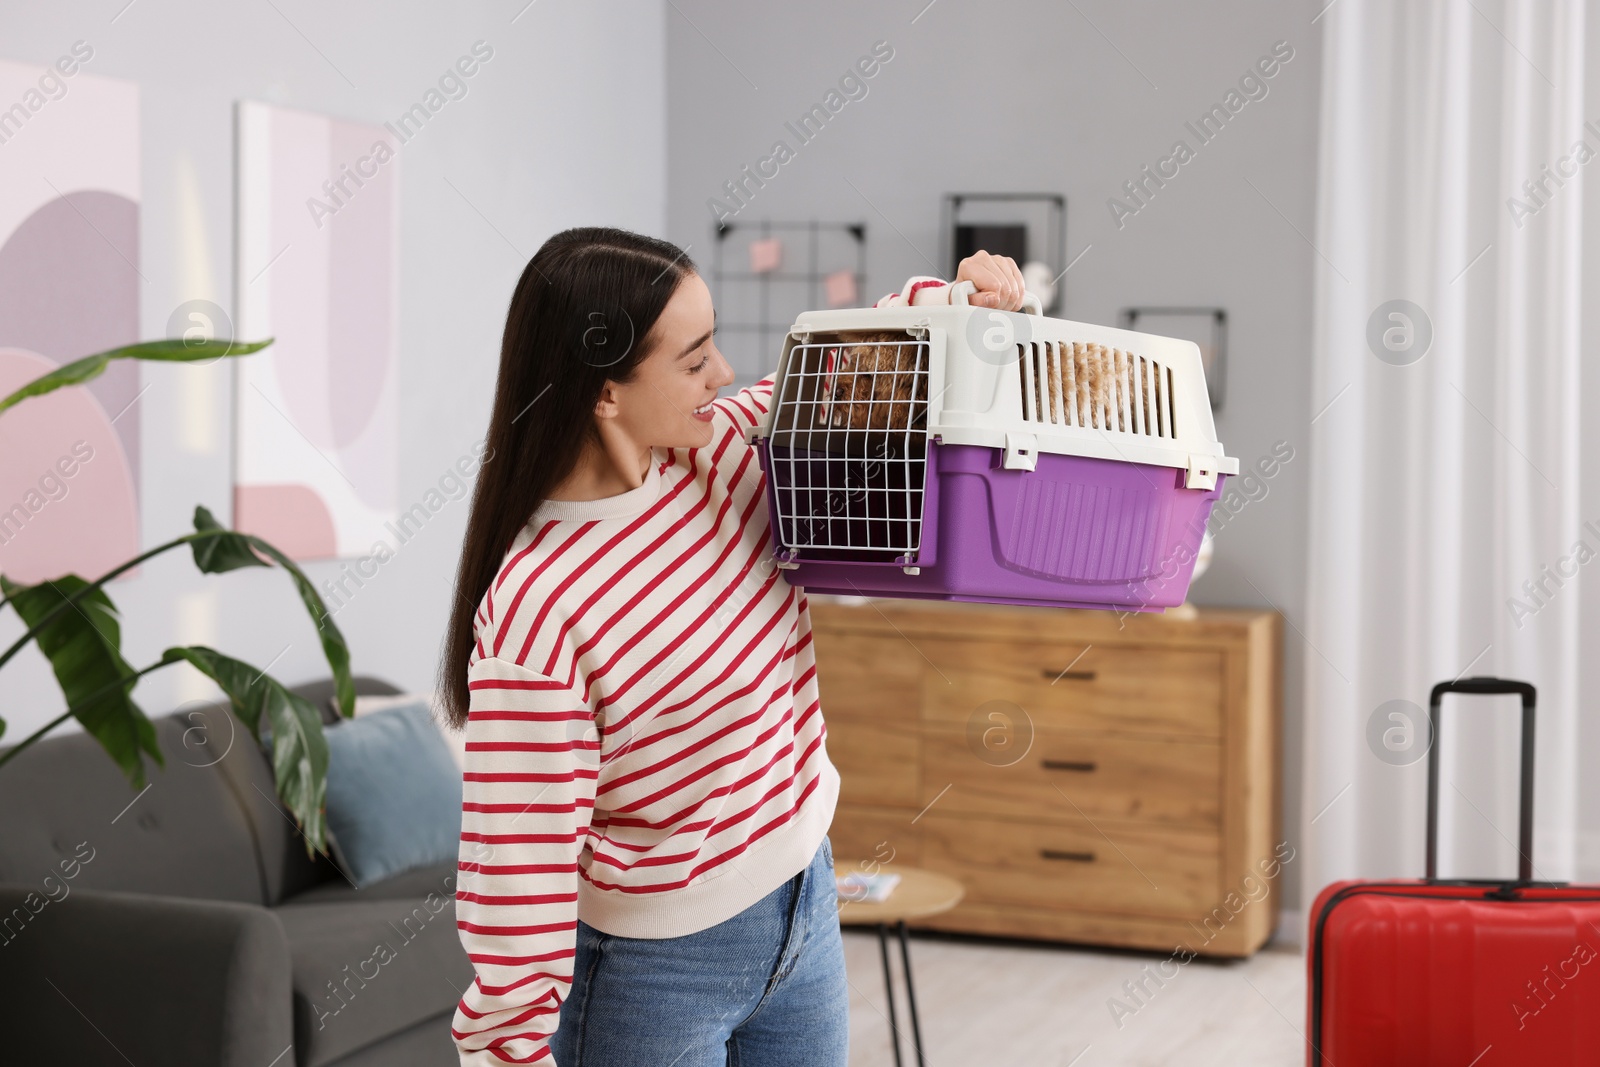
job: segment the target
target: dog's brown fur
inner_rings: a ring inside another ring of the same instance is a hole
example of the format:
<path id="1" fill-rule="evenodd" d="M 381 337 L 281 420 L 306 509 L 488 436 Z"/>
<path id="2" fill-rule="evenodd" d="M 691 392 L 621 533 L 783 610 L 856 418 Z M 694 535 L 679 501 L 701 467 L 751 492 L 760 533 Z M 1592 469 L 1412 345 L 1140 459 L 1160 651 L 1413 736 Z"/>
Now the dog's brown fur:
<path id="1" fill-rule="evenodd" d="M 1065 416 L 1073 425 L 1109 429 L 1126 429 L 1124 411 L 1129 397 L 1121 395 L 1128 387 L 1128 379 L 1132 369 L 1132 358 L 1122 350 L 1081 342 L 1063 342 L 1052 346 L 1052 353 L 1045 361 L 1047 367 L 1048 411 L 1055 417 Z M 1068 412 L 1068 406 L 1075 406 L 1075 410 Z"/>
<path id="2" fill-rule="evenodd" d="M 903 331 L 861 333 L 842 345 L 832 395 L 830 426 L 837 428 L 901 430 L 924 409 L 921 403 L 926 400 L 926 374 L 918 374 L 922 345 L 891 343 L 911 340 Z M 1103 345 L 1080 342 L 1053 344 L 1043 363 L 1043 391 L 1035 394 L 1035 404 L 1054 418 L 1067 418 L 1073 425 L 1128 431 L 1126 411 L 1132 400 L 1129 390 L 1143 392 L 1143 410 L 1152 411 L 1151 382 L 1141 379 L 1130 353 Z M 1066 411 L 1074 403 L 1076 411 Z"/>
<path id="3" fill-rule="evenodd" d="M 925 410 L 927 374 L 918 372 L 925 345 L 916 343 L 903 331 L 885 331 L 873 333 L 863 333 L 841 347 L 832 398 L 831 426 L 854 429 L 905 430 L 919 412 Z"/>

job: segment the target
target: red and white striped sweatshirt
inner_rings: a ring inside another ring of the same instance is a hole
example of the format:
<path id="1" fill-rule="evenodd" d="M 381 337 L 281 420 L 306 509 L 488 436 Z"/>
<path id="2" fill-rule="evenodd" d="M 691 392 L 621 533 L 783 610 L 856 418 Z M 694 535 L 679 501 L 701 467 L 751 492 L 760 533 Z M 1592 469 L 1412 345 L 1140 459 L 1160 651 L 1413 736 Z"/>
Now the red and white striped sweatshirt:
<path id="1" fill-rule="evenodd" d="M 945 281 L 931 276 L 912 276 L 900 293 L 887 294 L 875 303 L 873 307 L 916 306 L 936 304 L 948 304 L 950 288 Z"/>
<path id="2" fill-rule="evenodd" d="M 456 912 L 460 938 L 478 974 L 456 1008 L 452 1030 L 463 1065 L 552 1062 L 546 1046 L 571 985 L 577 917 L 605 933 L 635 937 L 676 937 L 715 925 L 758 901 L 808 864 L 833 818 L 839 778 L 826 753 L 806 597 L 773 565 L 764 474 L 744 432 L 769 408 L 774 379 L 713 402 L 713 441 L 698 449 L 655 449 L 643 485 L 619 495 L 592 501 L 546 500 L 513 541 L 495 581 L 478 606 L 475 646 L 471 655 Z M 915 278 L 874 306 L 947 302 L 948 287 L 935 278 Z"/>

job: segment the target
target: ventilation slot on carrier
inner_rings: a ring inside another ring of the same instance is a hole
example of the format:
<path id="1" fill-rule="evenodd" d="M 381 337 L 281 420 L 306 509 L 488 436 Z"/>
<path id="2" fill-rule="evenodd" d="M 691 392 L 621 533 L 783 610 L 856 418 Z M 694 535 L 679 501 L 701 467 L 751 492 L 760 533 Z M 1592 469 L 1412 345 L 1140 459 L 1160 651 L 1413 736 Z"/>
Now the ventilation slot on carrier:
<path id="1" fill-rule="evenodd" d="M 1175 439 L 1172 399 L 1174 386 L 1171 369 L 1149 358 L 1101 345 L 1078 342 L 1035 341 L 1018 344 L 1023 418 L 1030 422 Z"/>

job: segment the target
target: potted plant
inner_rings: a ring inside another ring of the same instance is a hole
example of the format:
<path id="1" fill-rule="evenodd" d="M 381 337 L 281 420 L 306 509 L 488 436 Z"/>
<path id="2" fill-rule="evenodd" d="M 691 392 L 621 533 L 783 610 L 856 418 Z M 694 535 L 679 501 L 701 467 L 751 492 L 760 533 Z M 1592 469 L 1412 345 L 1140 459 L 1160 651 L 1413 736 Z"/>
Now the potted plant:
<path id="1" fill-rule="evenodd" d="M 48 659 L 68 706 L 62 714 L 0 755 L 0 768 L 71 716 L 106 749 L 137 790 L 145 785 L 145 755 L 164 767 L 153 724 L 132 699 L 132 690 L 142 676 L 178 663 L 188 663 L 209 677 L 225 692 L 234 714 L 258 741 L 263 721 L 271 727 L 273 768 L 278 794 L 302 830 L 309 856 L 326 852 L 325 794 L 328 752 L 318 708 L 254 666 L 204 645 L 170 647 L 153 663 L 135 669 L 121 655 L 119 613 L 104 588 L 112 578 L 157 555 L 187 546 L 198 569 L 216 575 L 247 566 L 278 566 L 288 574 L 311 615 L 336 684 L 336 702 L 342 718 L 354 715 L 354 692 L 347 645 L 311 581 L 287 556 L 261 538 L 223 528 L 203 505 L 194 508 L 194 531 L 148 550 L 90 581 L 72 573 L 30 585 L 16 584 L 0 573 L 0 612 L 9 605 L 21 618 L 27 631 L 0 654 L 0 670 L 31 641 Z M 248 343 L 221 340 L 177 339 L 141 343 L 105 351 L 58 367 L 0 400 L 0 414 L 29 399 L 95 378 L 116 358 L 191 363 L 254 353 L 273 343 L 271 339 Z"/>

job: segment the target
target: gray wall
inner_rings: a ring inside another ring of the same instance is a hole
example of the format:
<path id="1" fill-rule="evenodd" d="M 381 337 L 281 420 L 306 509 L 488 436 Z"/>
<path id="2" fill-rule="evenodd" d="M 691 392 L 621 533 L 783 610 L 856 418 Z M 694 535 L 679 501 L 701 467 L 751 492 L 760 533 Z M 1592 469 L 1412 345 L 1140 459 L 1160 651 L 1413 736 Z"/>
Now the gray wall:
<path id="1" fill-rule="evenodd" d="M 1591 576 L 1577 591 L 1580 601 L 1579 639 L 1588 655 L 1581 656 L 1578 677 L 1578 696 L 1581 712 L 1593 708 L 1593 695 L 1600 686 L 1600 648 L 1595 647 L 1600 630 L 1600 590 Z M 1576 877 L 1585 881 L 1600 881 L 1600 777 L 1580 772 Z M 1584 168 L 1583 263 L 1600 263 L 1600 211 L 1596 207 L 1597 185 L 1593 167 Z M 1583 338 L 1600 337 L 1600 277 L 1590 269 L 1583 280 L 1584 297 L 1580 330 Z M 1581 462 L 1580 514 L 1587 521 L 1600 519 L 1600 508 L 1590 502 L 1600 501 L 1600 463 Z M 1580 715 L 1579 746 L 1582 753 L 1593 752 L 1600 741 L 1600 719 L 1592 714 Z M 1582 458 L 1600 457 L 1600 424 L 1593 417 L 1583 421 L 1580 448 Z M 1582 373 L 1580 406 L 1589 412 L 1600 410 L 1600 374 Z M 1600 20 L 1591 13 L 1586 22 L 1585 58 L 1592 65 L 1600 55 Z M 1585 79 L 1584 115 L 1600 115 L 1600 79 L 1591 74 Z M 1587 366 L 1593 366 L 1592 357 L 1586 357 Z"/>
<path id="2" fill-rule="evenodd" d="M 60 6 L 2 2 L 0 57 L 45 65 L 83 38 L 96 50 L 84 72 L 136 81 L 141 92 L 143 336 L 163 336 L 171 310 L 194 297 L 232 307 L 233 107 L 237 99 L 257 99 L 376 123 L 398 116 L 479 38 L 495 49 L 492 59 L 401 153 L 400 494 L 408 507 L 439 482 L 486 429 L 507 300 L 526 261 L 549 234 L 571 225 L 604 223 L 660 233 L 665 221 L 664 7 L 658 3 L 534 4 L 504 3 L 319 5 L 297 0 L 234 6 L 179 1 Z M 187 559 L 170 553 L 109 590 L 122 611 L 124 655 L 135 665 L 149 664 L 170 644 L 205 642 L 295 682 L 327 673 L 310 621 L 281 572 L 254 571 L 204 579 Z M 225 361 L 207 368 L 145 367 L 142 537 L 149 547 L 186 531 L 194 505 L 203 503 L 225 522 L 231 514 L 231 372 Z M 359 671 L 382 675 L 409 689 L 431 688 L 465 519 L 464 499 L 443 507 L 336 615 Z M 61 696 L 43 660 L 32 649 L 7 666 L 1 688 L 8 743 L 19 740 L 62 710 Z M 193 670 L 176 666 L 149 676 L 134 695 L 151 715 L 215 692 Z M 317 585 L 339 576 L 341 563 L 320 561 L 305 568 Z M 0 614 L 0 642 L 20 634 L 14 613 Z"/>
<path id="3" fill-rule="evenodd" d="M 1059 191 L 1068 197 L 1068 257 L 1088 249 L 1067 275 L 1063 317 L 1111 325 L 1126 305 L 1218 305 L 1229 313 L 1227 398 L 1216 422 L 1227 451 L 1247 466 L 1285 440 L 1296 454 L 1219 533 L 1212 570 L 1195 583 L 1191 599 L 1203 605 L 1273 605 L 1286 615 L 1284 833 L 1298 844 L 1302 666 L 1309 650 L 1295 628 L 1303 626 L 1311 309 L 1320 44 L 1315 5 L 1257 0 L 1119 5 L 1102 1 L 965 4 L 921 0 L 869 6 L 835 0 L 750 12 L 730 0 L 675 0 L 668 12 L 668 232 L 703 265 L 709 263 L 713 215 L 705 201 L 723 195 L 723 185 L 785 140 L 796 152 L 735 216 L 737 222 L 771 219 L 864 220 L 868 226 L 868 300 L 899 287 L 913 273 L 940 273 L 939 198 L 948 191 Z M 1201 145 L 1187 129 L 1282 39 L 1295 53 L 1210 143 Z M 880 40 L 894 56 L 803 146 L 788 129 Z M 1154 167 L 1182 137 L 1196 154 L 1119 229 L 1106 203 L 1147 164 Z M 777 354 L 743 354 L 736 366 L 746 382 L 772 369 Z M 1293 909 L 1303 894 L 1296 867 L 1286 867 L 1285 904 Z M 718 337 L 732 360 L 738 341 Z"/>

